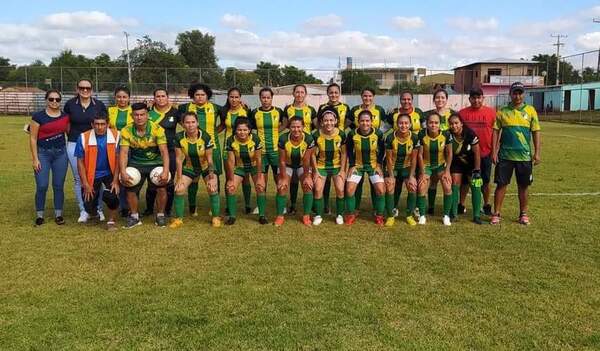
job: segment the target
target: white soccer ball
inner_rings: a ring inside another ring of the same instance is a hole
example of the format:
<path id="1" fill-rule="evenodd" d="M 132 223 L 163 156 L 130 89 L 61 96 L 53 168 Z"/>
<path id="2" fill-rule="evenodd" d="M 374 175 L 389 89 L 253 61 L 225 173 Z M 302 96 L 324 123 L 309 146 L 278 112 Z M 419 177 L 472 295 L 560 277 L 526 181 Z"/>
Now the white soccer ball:
<path id="1" fill-rule="evenodd" d="M 127 167 L 126 170 L 127 175 L 132 179 L 129 183 L 124 182 L 121 178 L 122 183 L 128 186 L 134 186 L 138 184 L 141 180 L 141 174 L 138 169 L 137 169 L 133 167 Z"/>
<path id="2" fill-rule="evenodd" d="M 150 173 L 150 179 L 152 183 L 156 185 L 160 185 L 160 178 L 163 171 L 163 167 L 161 166 L 157 167 L 155 167 Z M 168 173 L 168 178 L 167 182 L 171 180 L 171 175 L 172 174 Z"/>

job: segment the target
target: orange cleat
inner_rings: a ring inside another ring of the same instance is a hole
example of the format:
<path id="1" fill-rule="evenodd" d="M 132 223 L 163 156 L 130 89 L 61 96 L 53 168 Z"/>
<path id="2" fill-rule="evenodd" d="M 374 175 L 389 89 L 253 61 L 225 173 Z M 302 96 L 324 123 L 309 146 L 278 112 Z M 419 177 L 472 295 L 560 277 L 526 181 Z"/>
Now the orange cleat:
<path id="1" fill-rule="evenodd" d="M 273 223 L 276 227 L 282 226 L 284 224 L 285 220 L 284 216 L 276 216 L 276 217 Z"/>
<path id="2" fill-rule="evenodd" d="M 310 215 L 303 215 L 302 218 L 302 223 L 306 226 L 310 226 L 312 225 L 312 221 L 310 217 Z"/>

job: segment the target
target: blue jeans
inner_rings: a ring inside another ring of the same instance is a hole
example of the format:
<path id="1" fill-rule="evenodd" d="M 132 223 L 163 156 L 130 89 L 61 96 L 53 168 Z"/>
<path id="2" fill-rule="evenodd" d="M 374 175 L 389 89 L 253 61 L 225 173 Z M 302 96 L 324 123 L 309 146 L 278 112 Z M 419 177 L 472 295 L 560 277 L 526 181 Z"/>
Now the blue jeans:
<path id="1" fill-rule="evenodd" d="M 49 186 L 50 173 L 52 173 L 52 181 L 54 204 L 54 211 L 62 211 L 64 202 L 64 183 L 68 166 L 68 159 L 65 147 L 51 148 L 42 148 L 38 146 L 38 158 L 41 164 L 41 170 L 37 173 L 34 172 L 36 184 L 35 203 L 36 211 L 44 211 L 47 191 Z"/>

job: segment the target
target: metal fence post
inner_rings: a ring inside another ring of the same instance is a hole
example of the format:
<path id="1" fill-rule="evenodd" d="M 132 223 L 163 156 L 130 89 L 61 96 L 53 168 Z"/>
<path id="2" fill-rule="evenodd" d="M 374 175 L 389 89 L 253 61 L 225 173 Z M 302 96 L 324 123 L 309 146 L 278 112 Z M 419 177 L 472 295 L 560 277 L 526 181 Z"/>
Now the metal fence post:
<path id="1" fill-rule="evenodd" d="M 61 65 L 60 70 L 60 89 L 62 93 L 64 91 L 63 78 L 63 68 Z"/>
<path id="2" fill-rule="evenodd" d="M 165 68 L 165 88 L 168 92 L 168 68 Z"/>
<path id="3" fill-rule="evenodd" d="M 97 94 L 99 91 L 98 74 L 98 68 L 96 65 L 95 70 L 95 90 Z"/>
<path id="4" fill-rule="evenodd" d="M 25 66 L 24 70 L 25 76 L 25 87 L 28 88 L 28 66 Z"/>

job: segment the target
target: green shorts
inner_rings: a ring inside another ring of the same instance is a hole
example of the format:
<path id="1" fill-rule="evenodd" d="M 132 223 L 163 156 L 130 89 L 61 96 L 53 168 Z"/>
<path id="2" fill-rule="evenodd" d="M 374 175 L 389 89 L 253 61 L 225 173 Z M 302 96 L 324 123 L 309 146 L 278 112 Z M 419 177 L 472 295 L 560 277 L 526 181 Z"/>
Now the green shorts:
<path id="1" fill-rule="evenodd" d="M 182 175 L 186 176 L 192 179 L 193 180 L 199 177 L 205 178 L 209 173 L 209 169 L 203 170 L 196 168 L 183 168 L 182 173 Z"/>
<path id="2" fill-rule="evenodd" d="M 384 178 L 379 175 L 372 167 L 362 167 L 360 168 L 355 168 L 351 175 L 349 174 L 346 181 L 351 182 L 358 184 L 362 180 L 365 173 L 368 175 L 369 179 L 372 184 L 380 183 L 384 183 Z"/>
<path id="3" fill-rule="evenodd" d="M 270 165 L 274 173 L 277 173 L 279 161 L 279 153 L 280 152 L 276 151 L 275 152 L 271 152 L 265 153 L 262 154 L 262 169 L 263 173 L 267 173 L 268 169 Z"/>
<path id="4" fill-rule="evenodd" d="M 444 172 L 446 165 L 444 164 L 434 167 L 428 166 L 424 166 L 424 174 L 429 176 L 436 175 L 440 173 Z"/>
<path id="5" fill-rule="evenodd" d="M 246 177 L 244 176 L 249 175 L 253 176 L 257 174 L 259 172 L 258 171 L 257 167 L 253 166 L 254 167 L 236 167 L 234 170 L 234 174 L 241 177 Z"/>
<path id="6" fill-rule="evenodd" d="M 327 167 L 325 168 L 317 168 L 317 172 L 323 177 L 332 176 L 338 175 L 340 171 L 341 168 L 339 167 Z"/>

